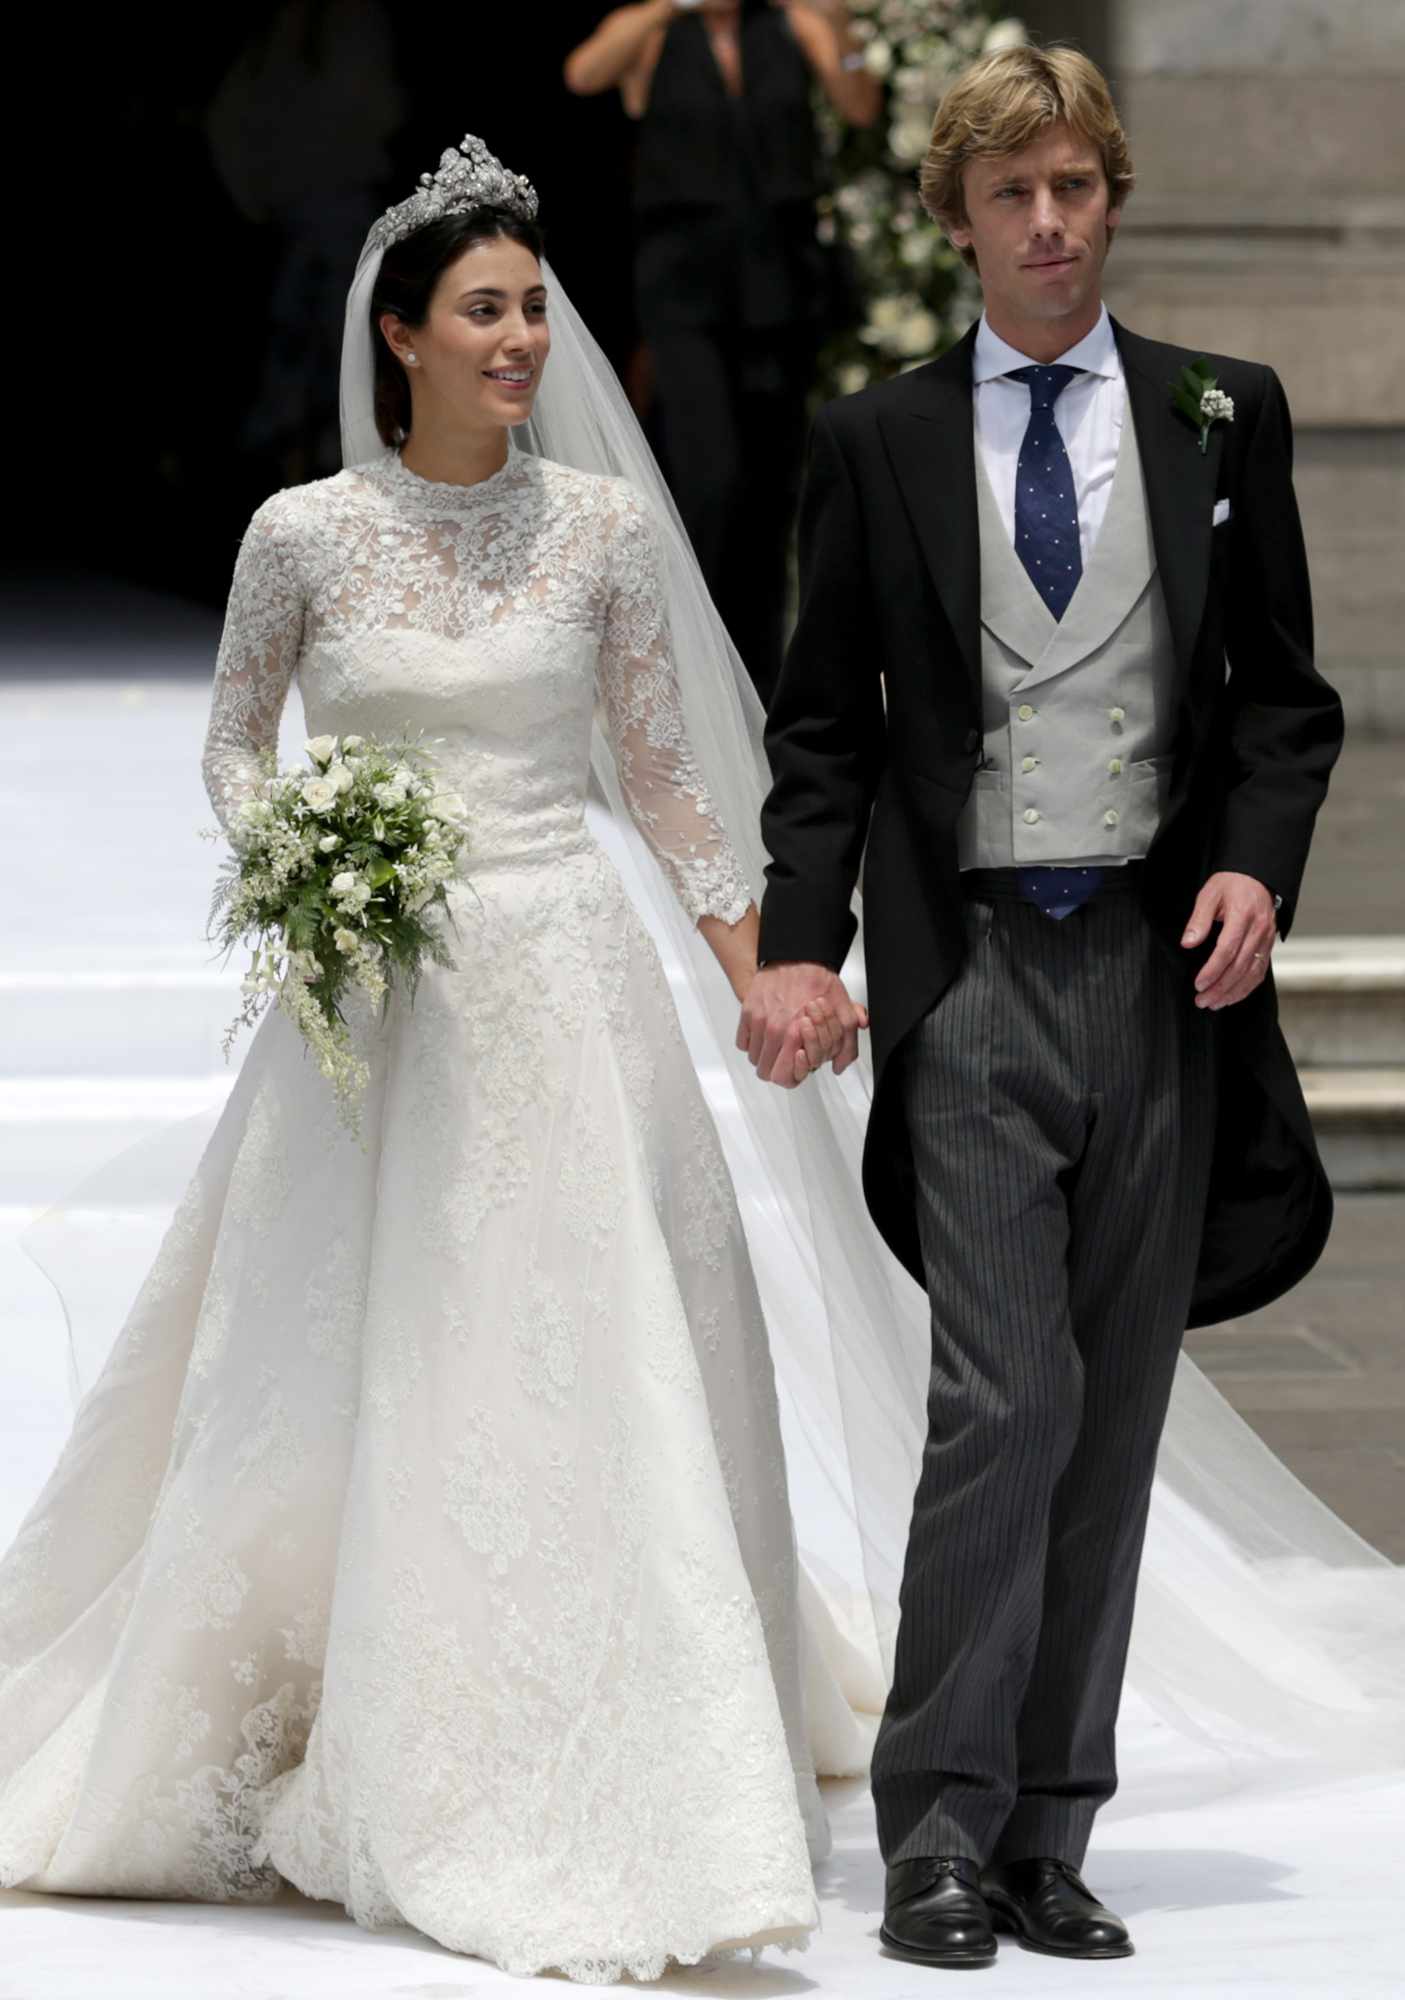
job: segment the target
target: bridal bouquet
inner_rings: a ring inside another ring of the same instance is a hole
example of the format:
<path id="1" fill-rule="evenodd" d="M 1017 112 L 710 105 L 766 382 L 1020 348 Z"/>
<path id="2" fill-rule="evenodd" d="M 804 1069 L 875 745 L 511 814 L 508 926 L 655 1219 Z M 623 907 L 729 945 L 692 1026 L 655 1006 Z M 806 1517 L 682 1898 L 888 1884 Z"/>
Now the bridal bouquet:
<path id="1" fill-rule="evenodd" d="M 413 993 L 426 959 L 450 970 L 454 964 L 432 919 L 436 907 L 447 908 L 447 885 L 464 839 L 462 797 L 437 785 L 432 763 L 417 744 L 324 735 L 305 744 L 312 771 L 278 772 L 271 756 L 264 779 L 236 811 L 229 832 L 231 847 L 211 903 L 210 935 L 228 952 L 242 942 L 252 946 L 252 965 L 242 984 L 243 1002 L 223 1041 L 226 1057 L 241 1026 L 252 1026 L 274 999 L 298 1027 L 335 1093 L 344 1125 L 359 1130 L 359 1102 L 370 1074 L 355 1050 L 341 1007 L 349 990 L 358 989 L 380 1004 L 398 979 Z"/>

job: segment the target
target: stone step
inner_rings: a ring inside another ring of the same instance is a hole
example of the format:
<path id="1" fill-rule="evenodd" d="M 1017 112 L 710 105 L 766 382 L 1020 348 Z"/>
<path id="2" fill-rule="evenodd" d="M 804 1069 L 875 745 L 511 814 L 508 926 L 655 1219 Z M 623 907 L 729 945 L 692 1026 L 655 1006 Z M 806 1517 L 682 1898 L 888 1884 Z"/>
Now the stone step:
<path id="1" fill-rule="evenodd" d="M 1300 1073 L 1304 1094 L 1327 1172 L 1334 1188 L 1343 1191 L 1397 1190 L 1405 1187 L 1405 1067 L 1303 1067 Z"/>
<path id="2" fill-rule="evenodd" d="M 1298 1064 L 1306 1068 L 1360 1067 L 1377 1068 L 1405 1065 L 1405 936 L 1361 937 L 1316 937 L 1286 941 L 1273 955 L 1283 1030 Z"/>
<path id="3" fill-rule="evenodd" d="M 99 970 L 16 971 L 0 973 L 0 1028 L 3 1032 L 3 1074 L 12 1077 L 204 1076 L 223 1068 L 222 1037 L 239 1006 L 243 961 L 231 965 L 115 966 Z M 236 1045 L 236 1063 L 251 1036 L 243 1031 Z"/>
<path id="4" fill-rule="evenodd" d="M 234 1071 L 201 1075 L 131 1074 L 110 1077 L 69 1075 L 0 1077 L 0 1204 L 46 1204 L 72 1195 L 85 1177 L 110 1163 L 140 1140 L 189 1118 L 218 1111 L 233 1084 Z"/>

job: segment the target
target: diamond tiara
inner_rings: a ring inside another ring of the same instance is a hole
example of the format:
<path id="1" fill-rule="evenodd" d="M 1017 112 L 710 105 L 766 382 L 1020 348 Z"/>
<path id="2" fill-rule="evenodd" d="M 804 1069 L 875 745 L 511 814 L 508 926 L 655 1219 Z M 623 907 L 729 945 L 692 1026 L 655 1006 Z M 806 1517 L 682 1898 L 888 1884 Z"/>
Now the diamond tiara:
<path id="1" fill-rule="evenodd" d="M 434 173 L 423 173 L 416 193 L 386 210 L 369 231 L 368 242 L 383 250 L 431 222 L 484 205 L 497 206 L 527 221 L 534 220 L 539 206 L 537 193 L 525 176 L 510 173 L 479 138 L 469 134 L 454 148 L 446 148 Z"/>

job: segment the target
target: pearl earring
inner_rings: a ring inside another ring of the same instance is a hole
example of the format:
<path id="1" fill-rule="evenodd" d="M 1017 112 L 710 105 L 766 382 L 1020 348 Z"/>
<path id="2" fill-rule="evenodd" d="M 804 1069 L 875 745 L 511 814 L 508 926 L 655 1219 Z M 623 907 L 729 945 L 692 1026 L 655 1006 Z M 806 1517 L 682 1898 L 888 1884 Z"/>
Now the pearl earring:
<path id="1" fill-rule="evenodd" d="M 417 357 L 415 353 L 409 352 L 406 357 L 407 361 L 413 365 L 417 365 Z"/>

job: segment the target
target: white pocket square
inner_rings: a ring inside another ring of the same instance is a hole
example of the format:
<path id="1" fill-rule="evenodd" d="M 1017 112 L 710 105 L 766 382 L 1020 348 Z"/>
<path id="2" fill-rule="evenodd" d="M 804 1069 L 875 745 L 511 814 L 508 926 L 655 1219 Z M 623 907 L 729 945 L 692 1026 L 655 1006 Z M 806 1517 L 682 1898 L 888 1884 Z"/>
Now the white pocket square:
<path id="1" fill-rule="evenodd" d="M 1231 506 L 1228 498 L 1222 498 L 1216 502 L 1213 509 L 1212 526 L 1218 526 L 1229 520 L 1231 513 Z"/>

